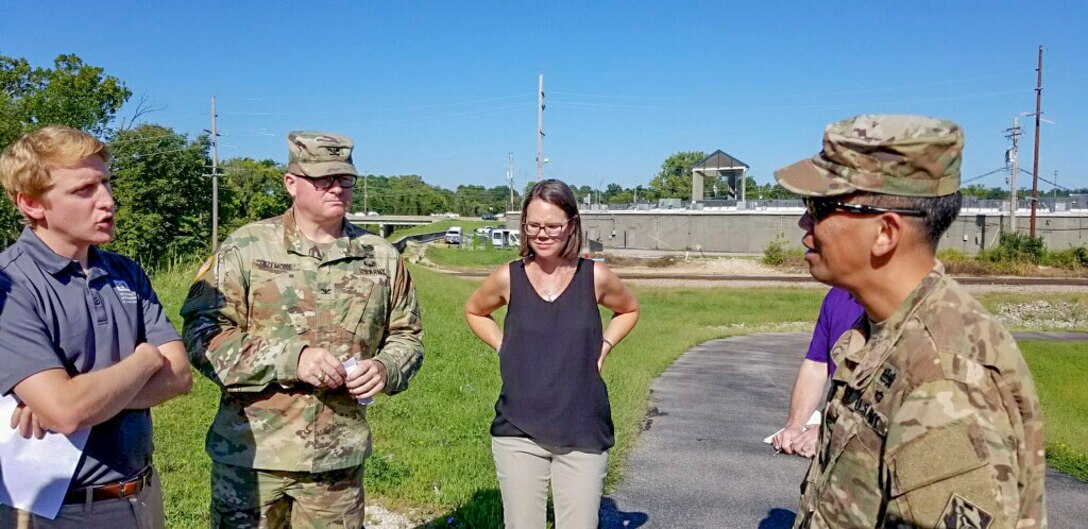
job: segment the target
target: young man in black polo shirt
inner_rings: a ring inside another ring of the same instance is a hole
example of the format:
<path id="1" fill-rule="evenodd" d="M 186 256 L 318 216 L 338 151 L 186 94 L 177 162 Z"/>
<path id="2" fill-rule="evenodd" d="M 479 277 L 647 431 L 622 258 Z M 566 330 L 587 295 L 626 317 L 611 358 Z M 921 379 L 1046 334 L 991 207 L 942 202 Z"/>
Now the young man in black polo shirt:
<path id="1" fill-rule="evenodd" d="M 183 344 L 166 316 L 144 272 L 131 259 L 95 248 L 111 240 L 114 230 L 114 210 L 106 146 L 88 134 L 66 127 L 51 126 L 24 136 L 6 148 L 0 158 L 0 179 L 6 192 L 28 224 L 17 241 L 0 254 L 0 374 L 0 395 L 14 394 L 20 402 L 12 417 L 0 417 L 0 427 L 18 428 L 23 438 L 40 437 L 49 431 L 67 434 L 90 427 L 90 434 L 60 510 L 53 520 L 5 505 L 0 506 L 0 527 L 157 528 L 164 526 L 161 491 L 151 461 L 151 425 L 149 408 L 190 389 L 191 377 Z"/>

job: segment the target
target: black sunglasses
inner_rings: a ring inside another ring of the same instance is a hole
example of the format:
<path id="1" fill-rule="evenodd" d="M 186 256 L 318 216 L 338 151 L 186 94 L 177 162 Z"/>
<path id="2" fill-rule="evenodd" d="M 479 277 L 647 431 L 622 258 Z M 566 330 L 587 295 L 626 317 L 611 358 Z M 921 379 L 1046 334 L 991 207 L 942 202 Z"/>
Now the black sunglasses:
<path id="1" fill-rule="evenodd" d="M 341 188 L 346 189 L 352 188 L 356 184 L 357 176 L 353 175 L 342 175 L 315 177 L 292 173 L 292 175 L 310 181 L 313 186 L 319 190 L 323 190 L 331 188 L 334 181 L 338 182 Z"/>
<path id="2" fill-rule="evenodd" d="M 837 210 L 855 214 L 870 214 L 895 213 L 906 216 L 925 217 L 925 211 L 910 209 L 887 208 L 858 204 L 844 203 L 834 199 L 826 198 L 815 198 L 809 197 L 804 199 L 805 206 L 810 217 L 815 221 L 819 221 L 826 217 Z"/>

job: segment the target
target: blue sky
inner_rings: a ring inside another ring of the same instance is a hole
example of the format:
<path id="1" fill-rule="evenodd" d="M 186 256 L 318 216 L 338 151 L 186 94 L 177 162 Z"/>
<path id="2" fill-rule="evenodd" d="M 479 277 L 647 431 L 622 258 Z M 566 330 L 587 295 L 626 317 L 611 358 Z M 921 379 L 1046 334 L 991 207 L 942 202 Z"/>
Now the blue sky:
<path id="1" fill-rule="evenodd" d="M 60 53 L 72 53 L 122 79 L 134 93 L 124 117 L 142 96 L 165 108 L 145 118 L 193 135 L 210 126 L 209 97 L 217 97 L 222 157 L 286 158 L 285 133 L 298 128 L 345 132 L 357 140 L 356 166 L 373 174 L 418 174 L 431 183 L 454 189 L 458 184 L 505 185 L 508 152 L 513 152 L 517 188 L 535 177 L 537 75 L 545 75 L 545 174 L 578 185 L 647 184 L 664 159 L 676 151 L 721 149 L 748 163 L 758 182 L 769 182 L 773 170 L 818 152 L 824 124 L 860 113 L 920 113 L 957 120 L 967 132 L 963 179 L 1003 167 L 1007 129 L 1016 113 L 1033 111 L 1037 46 L 1044 45 L 1043 112 L 1055 124 L 1043 124 L 1040 175 L 1068 187 L 1088 187 L 1088 11 L 1083 2 L 1010 2 L 925 1 L 897 3 L 847 2 L 388 2 L 11 2 L 0 19 L 0 54 L 23 57 L 43 67 Z M 1021 167 L 1031 170 L 1034 121 L 1022 117 Z M 1002 173 L 977 181 L 989 186 L 1005 186 Z"/>

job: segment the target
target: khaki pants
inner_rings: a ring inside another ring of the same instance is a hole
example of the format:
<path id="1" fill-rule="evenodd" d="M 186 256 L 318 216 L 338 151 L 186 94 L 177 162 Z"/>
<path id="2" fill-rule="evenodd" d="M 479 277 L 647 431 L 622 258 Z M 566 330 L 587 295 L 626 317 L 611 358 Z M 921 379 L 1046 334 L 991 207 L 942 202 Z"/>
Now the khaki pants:
<path id="1" fill-rule="evenodd" d="M 588 452 L 544 446 L 527 438 L 509 437 L 492 437 L 492 450 L 501 491 L 504 513 L 504 525 L 506 529 L 545 529 L 548 488 L 550 481 L 554 501 L 556 529 L 597 529 L 599 519 L 599 509 L 604 480 L 607 470 L 608 452 Z"/>
<path id="2" fill-rule="evenodd" d="M 69 504 L 63 505 L 56 518 L 52 520 L 6 506 L 0 505 L 0 529 L 92 529 L 97 528 L 120 529 L 161 529 L 165 528 L 161 484 L 157 473 L 153 468 L 150 484 L 135 496 L 121 499 L 103 500 L 89 503 Z"/>
<path id="3" fill-rule="evenodd" d="M 340 470 L 319 473 L 258 470 L 213 462 L 211 476 L 211 527 L 229 529 L 362 529 L 364 521 L 363 465 Z"/>

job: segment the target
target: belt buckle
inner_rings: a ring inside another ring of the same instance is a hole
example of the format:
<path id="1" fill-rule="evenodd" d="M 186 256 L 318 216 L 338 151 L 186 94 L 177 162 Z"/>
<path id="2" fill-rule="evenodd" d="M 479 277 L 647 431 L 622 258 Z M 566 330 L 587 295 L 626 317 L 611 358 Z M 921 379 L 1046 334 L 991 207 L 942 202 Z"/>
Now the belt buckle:
<path id="1" fill-rule="evenodd" d="M 123 482 L 119 482 L 118 485 L 119 488 L 118 493 L 118 499 L 124 499 L 130 495 L 126 489 L 126 485 L 129 483 Z"/>

